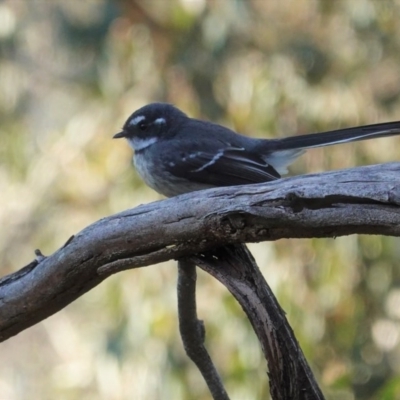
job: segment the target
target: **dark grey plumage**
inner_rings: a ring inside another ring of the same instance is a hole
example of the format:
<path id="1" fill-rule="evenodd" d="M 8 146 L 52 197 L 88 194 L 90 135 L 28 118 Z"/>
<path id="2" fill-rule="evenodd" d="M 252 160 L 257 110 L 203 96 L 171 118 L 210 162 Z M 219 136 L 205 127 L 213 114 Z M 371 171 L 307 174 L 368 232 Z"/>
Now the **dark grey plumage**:
<path id="1" fill-rule="evenodd" d="M 124 124 L 122 131 L 114 136 L 116 138 L 125 137 L 135 152 L 134 163 L 143 180 L 156 191 L 168 197 L 192 191 L 219 186 L 227 186 L 265 182 L 280 178 L 280 174 L 286 173 L 286 167 L 308 149 L 312 148 L 400 134 L 400 121 L 336 130 L 323 133 L 310 134 L 270 140 L 250 138 L 236 133 L 225 127 L 209 122 L 190 118 L 174 106 L 163 103 L 152 103 L 141 108 L 133 113 Z"/>

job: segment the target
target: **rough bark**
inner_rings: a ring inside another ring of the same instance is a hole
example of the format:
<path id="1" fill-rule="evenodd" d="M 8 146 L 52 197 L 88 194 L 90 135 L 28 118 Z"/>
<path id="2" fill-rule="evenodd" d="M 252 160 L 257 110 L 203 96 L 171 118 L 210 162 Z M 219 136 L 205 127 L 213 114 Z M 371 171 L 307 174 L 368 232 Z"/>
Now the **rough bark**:
<path id="1" fill-rule="evenodd" d="M 264 356 L 268 363 L 268 372 L 271 397 L 275 400 L 324 400 L 323 395 L 306 360 L 298 342 L 286 318 L 285 313 L 281 308 L 272 291 L 260 271 L 246 245 L 229 245 L 198 255 L 191 256 L 190 260 L 204 270 L 213 276 L 226 286 L 242 307 L 248 318 L 259 340 Z"/>
<path id="2" fill-rule="evenodd" d="M 229 400 L 229 398 L 222 381 L 205 346 L 205 339 L 206 331 L 203 321 L 199 320 L 197 316 L 196 293 L 196 281 L 197 277 L 196 270 L 196 265 L 188 259 L 183 259 L 178 261 L 178 283 L 177 287 L 179 328 L 185 351 L 188 356 L 196 365 L 203 377 L 207 385 L 214 400 Z"/>
<path id="3" fill-rule="evenodd" d="M 284 238 L 332 237 L 357 233 L 400 236 L 400 164 L 387 164 L 321 174 L 295 177 L 258 185 L 214 189 L 185 195 L 141 206 L 103 219 L 91 225 L 76 235 L 63 247 L 47 258 L 40 257 L 16 273 L 3 277 L 0 281 L 0 342 L 12 336 L 56 312 L 95 286 L 111 274 L 125 269 L 146 266 L 171 259 L 178 259 L 228 244 L 272 240 Z"/>

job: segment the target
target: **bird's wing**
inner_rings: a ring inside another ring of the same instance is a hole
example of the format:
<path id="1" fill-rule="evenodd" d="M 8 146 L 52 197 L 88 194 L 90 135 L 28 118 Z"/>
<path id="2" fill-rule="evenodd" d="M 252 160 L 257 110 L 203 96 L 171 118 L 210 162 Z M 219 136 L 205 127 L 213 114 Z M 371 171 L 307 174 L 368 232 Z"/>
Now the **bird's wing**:
<path id="1" fill-rule="evenodd" d="M 266 182 L 280 178 L 279 173 L 260 156 L 241 147 L 222 146 L 214 151 L 210 152 L 192 149 L 190 152 L 180 153 L 180 157 L 172 157 L 164 154 L 165 160 L 164 164 L 170 174 L 191 181 L 213 186 L 229 186 L 256 183 Z"/>

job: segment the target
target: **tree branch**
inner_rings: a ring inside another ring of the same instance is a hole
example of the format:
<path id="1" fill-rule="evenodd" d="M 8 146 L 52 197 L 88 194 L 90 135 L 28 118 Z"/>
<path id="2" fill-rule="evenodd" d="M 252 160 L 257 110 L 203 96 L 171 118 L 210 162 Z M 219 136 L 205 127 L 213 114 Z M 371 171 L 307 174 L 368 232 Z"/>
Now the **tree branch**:
<path id="1" fill-rule="evenodd" d="M 8 338 L 56 312 L 98 284 L 111 274 L 125 269 L 145 266 L 172 259 L 177 259 L 232 243 L 255 242 L 285 238 L 328 237 L 360 233 L 400 236 L 400 164 L 387 164 L 321 174 L 295 177 L 263 184 L 213 189 L 189 194 L 141 206 L 103 219 L 91 225 L 80 232 L 62 248 L 46 258 L 35 260 L 23 269 L 0 280 L 0 341 Z"/>
<path id="2" fill-rule="evenodd" d="M 251 254 L 245 245 L 230 245 L 199 255 L 191 256 L 190 260 L 220 281 L 232 294 L 242 307 L 250 321 L 259 340 L 265 357 L 268 363 L 268 371 L 271 397 L 275 400 L 322 400 L 324 397 L 317 383 L 283 311 L 256 264 Z"/>
<path id="3" fill-rule="evenodd" d="M 178 261 L 178 303 L 179 325 L 181 335 L 185 350 L 190 359 L 196 364 L 206 382 L 214 400 L 230 400 L 227 394 L 220 377 L 204 345 L 205 335 L 205 328 L 203 322 L 197 318 L 196 295 L 196 266 L 188 259 Z"/>

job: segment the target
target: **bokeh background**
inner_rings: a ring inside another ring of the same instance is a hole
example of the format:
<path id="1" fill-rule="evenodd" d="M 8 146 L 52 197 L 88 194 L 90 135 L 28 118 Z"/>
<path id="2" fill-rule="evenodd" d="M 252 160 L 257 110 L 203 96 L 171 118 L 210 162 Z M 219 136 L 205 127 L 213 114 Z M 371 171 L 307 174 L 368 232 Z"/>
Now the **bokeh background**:
<path id="1" fill-rule="evenodd" d="M 400 119 L 400 0 L 159 0 L 125 1 L 99 0 L 37 1 L 2 0 L 0 4 L 0 264 L 1 276 L 17 270 L 31 261 L 37 247 L 48 255 L 61 246 L 69 237 L 101 217 L 161 198 L 139 180 L 131 164 L 132 154 L 126 143 L 110 140 L 132 111 L 151 101 L 170 101 L 192 116 L 212 120 L 246 134 L 269 138 Z M 110 399 L 210 399 L 202 378 L 183 352 L 178 332 L 176 312 L 176 266 L 173 262 L 118 274 L 55 315 L 0 345 L 0 399 Z M 328 399 L 400 399 L 400 278 L 398 238 L 352 236 L 325 240 L 285 240 L 251 246 L 263 272 L 275 292 Z M 204 273 L 199 273 L 198 306 L 207 328 L 207 344 L 233 400 L 269 398 L 266 368 L 258 343 L 241 309 L 221 285 Z M 390 138 L 311 151 L 291 167 L 291 175 L 399 160 L 400 138 Z"/>

